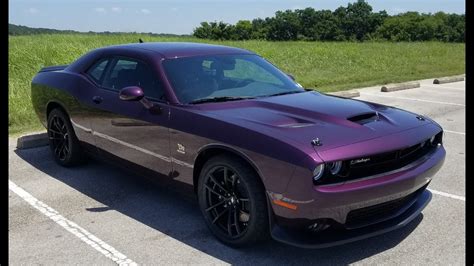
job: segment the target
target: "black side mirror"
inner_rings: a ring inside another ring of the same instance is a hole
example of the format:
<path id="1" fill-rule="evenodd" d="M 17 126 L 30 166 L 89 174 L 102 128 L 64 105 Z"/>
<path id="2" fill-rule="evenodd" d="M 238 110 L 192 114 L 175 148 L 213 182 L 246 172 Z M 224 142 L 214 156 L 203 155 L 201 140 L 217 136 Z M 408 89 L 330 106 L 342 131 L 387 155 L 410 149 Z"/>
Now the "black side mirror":
<path id="1" fill-rule="evenodd" d="M 137 86 L 130 86 L 122 89 L 119 93 L 119 97 L 121 100 L 128 101 L 140 101 L 144 96 L 143 90 L 139 87 Z"/>

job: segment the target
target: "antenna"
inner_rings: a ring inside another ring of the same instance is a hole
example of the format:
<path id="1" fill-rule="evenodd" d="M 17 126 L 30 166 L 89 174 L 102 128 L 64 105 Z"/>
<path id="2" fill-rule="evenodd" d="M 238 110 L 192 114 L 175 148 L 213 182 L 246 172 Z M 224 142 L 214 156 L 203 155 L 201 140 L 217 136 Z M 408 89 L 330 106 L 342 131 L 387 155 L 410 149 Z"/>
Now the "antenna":
<path id="1" fill-rule="evenodd" d="M 144 43 L 144 42 L 140 37 L 139 39 L 139 43 Z"/>

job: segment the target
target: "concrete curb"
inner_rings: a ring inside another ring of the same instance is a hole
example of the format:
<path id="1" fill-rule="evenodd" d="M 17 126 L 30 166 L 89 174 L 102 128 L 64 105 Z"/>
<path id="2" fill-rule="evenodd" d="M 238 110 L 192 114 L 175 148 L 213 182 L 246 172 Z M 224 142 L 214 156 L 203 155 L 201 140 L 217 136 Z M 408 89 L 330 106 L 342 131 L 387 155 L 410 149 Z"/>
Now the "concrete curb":
<path id="1" fill-rule="evenodd" d="M 434 79 L 433 84 L 441 84 L 455 82 L 464 81 L 465 78 L 463 77 L 466 75 L 459 75 L 457 76 L 453 76 L 445 77 Z"/>
<path id="2" fill-rule="evenodd" d="M 341 97 L 347 98 L 351 98 L 358 97 L 360 96 L 360 92 L 357 90 L 349 90 L 345 91 L 341 91 L 333 92 L 328 93 L 328 94 Z"/>
<path id="3" fill-rule="evenodd" d="M 17 139 L 17 149 L 27 149 L 39 147 L 43 146 L 47 146 L 49 143 L 48 137 L 47 133 L 36 133 L 38 134 L 34 134 L 22 136 Z"/>
<path id="4" fill-rule="evenodd" d="M 381 92 L 389 92 L 403 90 L 415 88 L 421 87 L 419 82 L 405 82 L 407 83 L 388 84 L 381 87 Z"/>

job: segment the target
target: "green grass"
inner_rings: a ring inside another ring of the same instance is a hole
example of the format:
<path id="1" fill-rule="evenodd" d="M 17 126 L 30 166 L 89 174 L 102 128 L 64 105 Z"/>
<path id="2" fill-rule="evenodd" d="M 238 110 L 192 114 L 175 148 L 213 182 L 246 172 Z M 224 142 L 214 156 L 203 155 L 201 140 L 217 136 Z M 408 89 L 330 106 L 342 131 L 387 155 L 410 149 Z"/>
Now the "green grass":
<path id="1" fill-rule="evenodd" d="M 411 43 L 369 42 L 360 43 L 344 42 L 279 42 L 257 41 L 208 41 L 192 38 L 170 37 L 151 37 L 143 35 L 130 34 L 114 35 L 58 34 L 59 35 L 9 36 L 9 133 L 15 135 L 21 132 L 37 130 L 41 128 L 38 120 L 33 111 L 30 98 L 30 82 L 37 71 L 43 66 L 68 64 L 89 50 L 109 45 L 136 42 L 141 38 L 148 42 L 153 41 L 183 41 L 206 42 L 234 46 L 252 50 L 266 58 L 286 72 L 293 74 L 298 82 L 305 86 L 326 92 L 382 84 L 460 74 L 465 73 L 465 45 L 457 43 L 423 42 Z"/>

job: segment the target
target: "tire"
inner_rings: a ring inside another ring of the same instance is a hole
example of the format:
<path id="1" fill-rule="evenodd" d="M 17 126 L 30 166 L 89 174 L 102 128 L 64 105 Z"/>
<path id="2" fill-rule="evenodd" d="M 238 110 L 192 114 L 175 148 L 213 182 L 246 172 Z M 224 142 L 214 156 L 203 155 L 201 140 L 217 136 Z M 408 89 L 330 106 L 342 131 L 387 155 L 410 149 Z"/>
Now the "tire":
<path id="1" fill-rule="evenodd" d="M 84 163 L 85 157 L 78 139 L 68 117 L 65 112 L 57 108 L 51 111 L 48 116 L 47 130 L 49 139 L 49 144 L 54 158 L 57 163 L 65 167 L 75 166 Z"/>
<path id="2" fill-rule="evenodd" d="M 201 171 L 198 183 L 198 199 L 201 212 L 210 231 L 223 243 L 236 248 L 264 241 L 269 238 L 269 224 L 267 208 L 267 201 L 264 188 L 260 181 L 260 178 L 247 163 L 237 157 L 225 155 L 213 157 L 205 163 Z"/>

